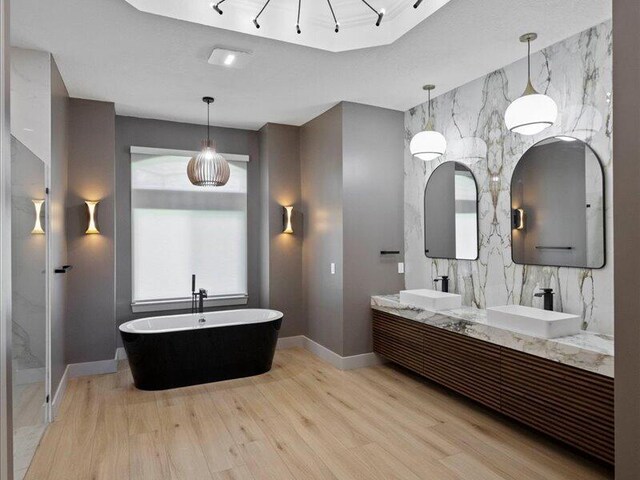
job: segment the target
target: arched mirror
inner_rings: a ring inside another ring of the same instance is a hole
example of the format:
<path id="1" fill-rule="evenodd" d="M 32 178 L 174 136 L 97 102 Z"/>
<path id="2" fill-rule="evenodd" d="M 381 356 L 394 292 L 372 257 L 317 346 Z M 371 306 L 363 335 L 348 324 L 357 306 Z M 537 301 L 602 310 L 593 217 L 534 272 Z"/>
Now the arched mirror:
<path id="1" fill-rule="evenodd" d="M 433 171 L 427 182 L 424 198 L 425 255 L 430 258 L 440 258 L 474 260 L 478 258 L 478 195 L 476 182 L 473 174 L 467 166 L 458 162 L 444 162 Z"/>
<path id="2" fill-rule="evenodd" d="M 517 264 L 596 268 L 602 268 L 605 264 L 604 195 L 604 173 L 598 157 L 588 144 L 574 138 L 563 135 L 546 139 L 534 145 L 525 152 L 514 170 L 511 183 L 512 229 L 512 260 Z"/>

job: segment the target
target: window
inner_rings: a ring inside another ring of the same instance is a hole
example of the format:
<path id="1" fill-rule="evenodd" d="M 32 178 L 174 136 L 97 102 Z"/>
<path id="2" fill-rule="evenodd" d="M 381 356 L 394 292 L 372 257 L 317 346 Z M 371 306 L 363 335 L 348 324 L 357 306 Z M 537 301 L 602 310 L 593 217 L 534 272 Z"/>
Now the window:
<path id="1" fill-rule="evenodd" d="M 185 308 L 190 307 L 191 275 L 197 274 L 197 288 L 205 288 L 209 295 L 208 305 L 247 303 L 247 156 L 225 155 L 230 164 L 231 178 L 225 187 L 207 188 L 192 186 L 186 175 L 187 162 L 196 153 L 132 147 L 131 152 L 132 289 L 133 311 L 146 311 Z"/>

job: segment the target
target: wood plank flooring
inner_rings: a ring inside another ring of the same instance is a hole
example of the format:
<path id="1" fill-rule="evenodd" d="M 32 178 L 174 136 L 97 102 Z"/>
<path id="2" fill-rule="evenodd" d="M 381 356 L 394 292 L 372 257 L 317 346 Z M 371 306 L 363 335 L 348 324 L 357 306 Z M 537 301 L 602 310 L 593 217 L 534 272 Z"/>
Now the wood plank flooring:
<path id="1" fill-rule="evenodd" d="M 423 479 L 432 480 L 522 480 L 601 479 L 614 478 L 611 470 L 437 386 L 390 365 L 341 372 L 302 349 L 278 350 L 271 373 L 260 376 L 160 392 L 145 392 L 134 389 L 126 362 L 122 362 L 117 374 L 81 378 L 70 381 L 58 419 L 47 430 L 26 477 L 30 480 L 263 480 Z"/>

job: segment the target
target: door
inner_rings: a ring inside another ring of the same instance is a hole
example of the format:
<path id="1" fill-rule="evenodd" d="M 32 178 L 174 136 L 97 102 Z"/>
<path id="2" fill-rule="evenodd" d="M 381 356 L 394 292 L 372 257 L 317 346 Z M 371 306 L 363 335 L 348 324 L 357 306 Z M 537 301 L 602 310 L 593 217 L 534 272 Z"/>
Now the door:
<path id="1" fill-rule="evenodd" d="M 47 253 L 47 234 L 46 167 L 42 160 L 12 136 L 11 149 L 12 191 L 11 195 L 12 257 L 12 315 L 11 319 L 12 347 L 14 462 L 14 480 L 21 480 L 26 472 L 46 425 L 48 417 L 48 370 Z"/>

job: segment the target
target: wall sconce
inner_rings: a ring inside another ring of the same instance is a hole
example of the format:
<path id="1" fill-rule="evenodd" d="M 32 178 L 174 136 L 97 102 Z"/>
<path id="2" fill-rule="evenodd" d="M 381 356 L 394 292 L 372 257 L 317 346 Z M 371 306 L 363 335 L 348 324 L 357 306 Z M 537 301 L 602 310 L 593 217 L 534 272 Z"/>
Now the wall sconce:
<path id="1" fill-rule="evenodd" d="M 89 218 L 88 221 L 88 227 L 84 234 L 98 234 L 100 233 L 96 225 L 96 207 L 99 202 L 97 201 L 85 201 L 86 205 L 87 205 Z"/>
<path id="2" fill-rule="evenodd" d="M 34 199 L 32 201 L 34 205 L 35 211 L 35 221 L 33 231 L 32 229 L 31 234 L 43 234 L 45 233 L 42 227 L 41 222 L 41 215 L 42 207 L 44 203 L 44 200 Z"/>
<path id="3" fill-rule="evenodd" d="M 525 213 L 522 208 L 518 208 L 513 210 L 512 217 L 512 228 L 518 230 L 525 230 Z"/>
<path id="4" fill-rule="evenodd" d="M 293 234 L 292 218 L 293 206 L 284 206 L 283 209 L 283 233 Z"/>

